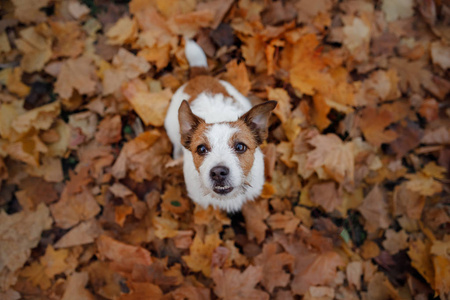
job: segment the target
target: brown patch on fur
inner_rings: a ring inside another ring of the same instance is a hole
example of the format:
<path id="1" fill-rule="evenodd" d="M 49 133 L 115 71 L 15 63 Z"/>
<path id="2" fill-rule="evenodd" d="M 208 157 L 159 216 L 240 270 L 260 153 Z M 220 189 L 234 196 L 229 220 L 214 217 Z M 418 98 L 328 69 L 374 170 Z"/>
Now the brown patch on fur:
<path id="1" fill-rule="evenodd" d="M 184 89 L 184 92 L 189 95 L 190 95 L 190 99 L 187 101 L 190 103 L 196 99 L 198 95 L 204 92 L 208 93 L 212 95 L 218 94 L 222 94 L 226 97 L 231 97 L 225 88 L 220 82 L 219 80 L 211 76 L 201 75 L 190 80 Z"/>
<path id="2" fill-rule="evenodd" d="M 240 162 L 240 165 L 243 171 L 245 177 L 248 175 L 253 165 L 254 159 L 254 155 L 255 151 L 258 146 L 255 136 L 252 131 L 248 126 L 243 120 L 239 120 L 231 123 L 231 126 L 237 128 L 237 132 L 233 135 L 229 141 L 229 146 L 234 150 L 235 145 L 240 142 L 245 144 L 247 146 L 247 150 L 242 154 L 236 153 L 237 156 Z"/>
<path id="3" fill-rule="evenodd" d="M 189 76 L 190 79 L 192 79 L 198 76 L 210 75 L 210 72 L 208 68 L 206 67 L 190 67 Z"/>
<path id="4" fill-rule="evenodd" d="M 192 137 L 189 150 L 191 151 L 193 157 L 193 161 L 196 169 L 198 171 L 206 156 L 205 155 L 201 155 L 197 153 L 197 147 L 203 144 L 205 145 L 209 152 L 211 148 L 208 140 L 205 134 L 211 124 L 201 123 L 196 129 L 192 136 Z"/>

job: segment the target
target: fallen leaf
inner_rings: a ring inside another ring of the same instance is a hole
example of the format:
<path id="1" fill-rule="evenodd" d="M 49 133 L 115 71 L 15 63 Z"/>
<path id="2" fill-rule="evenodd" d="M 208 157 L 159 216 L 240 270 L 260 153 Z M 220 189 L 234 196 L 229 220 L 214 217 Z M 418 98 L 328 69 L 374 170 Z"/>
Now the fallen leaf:
<path id="1" fill-rule="evenodd" d="M 126 16 L 121 18 L 105 33 L 108 38 L 108 42 L 113 45 L 121 45 L 133 42 L 137 38 L 138 28 L 136 20 L 132 18 Z"/>
<path id="2" fill-rule="evenodd" d="M 262 267 L 253 266 L 249 266 L 242 274 L 239 270 L 231 268 L 222 270 L 217 268 L 212 271 L 212 278 L 216 285 L 213 292 L 219 297 L 225 300 L 242 299 L 242 298 L 249 299 L 269 299 L 269 295 L 263 291 L 255 289 L 256 284 L 262 280 L 263 274 Z"/>
<path id="3" fill-rule="evenodd" d="M 216 248 L 221 244 L 221 240 L 217 234 L 210 234 L 205 236 L 203 242 L 201 237 L 197 233 L 190 248 L 190 253 L 186 256 L 181 257 L 186 263 L 193 271 L 197 272 L 201 271 L 206 277 L 211 277 L 211 262 L 213 253 Z"/>
<path id="4" fill-rule="evenodd" d="M 48 26 L 44 23 L 40 23 L 42 24 L 34 27 L 29 27 L 19 32 L 21 37 L 15 41 L 17 47 L 24 55 L 21 61 L 21 66 L 24 71 L 27 72 L 41 71 L 45 65 L 50 59 L 52 55 L 52 48 L 51 50 L 52 43 L 51 39 L 41 33 L 49 30 Z"/>
<path id="5" fill-rule="evenodd" d="M 267 226 L 264 221 L 270 214 L 268 210 L 268 200 L 263 200 L 261 201 L 251 202 L 247 202 L 242 208 L 242 213 L 246 221 L 246 226 L 248 238 L 253 240 L 255 237 L 257 242 L 260 243 L 265 239 L 266 234 Z"/>
<path id="6" fill-rule="evenodd" d="M 272 293 L 275 287 L 285 287 L 289 283 L 290 279 L 290 275 L 284 271 L 284 267 L 287 266 L 292 269 L 294 261 L 294 257 L 287 253 L 278 251 L 279 246 L 275 243 L 268 243 L 263 246 L 262 253 L 256 257 L 255 257 L 254 261 L 257 266 L 261 266 L 263 275 L 261 280 L 261 284 L 265 287 L 268 292 Z"/>
<path id="7" fill-rule="evenodd" d="M 66 287 L 63 295 L 61 300 L 70 300 L 75 298 L 82 300 L 92 300 L 96 298 L 85 288 L 88 283 L 89 277 L 88 272 L 75 272 L 68 278 Z"/>
<path id="8" fill-rule="evenodd" d="M 437 41 L 432 43 L 431 44 L 431 57 L 433 61 L 433 63 L 438 64 L 441 68 L 445 70 L 449 68 L 450 68 L 450 60 L 448 56 L 448 53 L 450 52 L 450 48 L 447 44 L 446 46 L 442 41 Z"/>
<path id="9" fill-rule="evenodd" d="M 335 208 L 341 205 L 342 199 L 339 194 L 334 182 L 323 182 L 325 183 L 320 183 L 312 185 L 310 192 L 310 199 L 314 204 L 319 205 L 327 212 L 333 212 Z"/>
<path id="10" fill-rule="evenodd" d="M 95 137 L 96 141 L 100 143 L 105 145 L 119 142 L 122 137 L 122 125 L 121 118 L 118 114 L 112 117 L 108 116 L 99 123 Z"/>
<path id="11" fill-rule="evenodd" d="M 388 254 L 394 255 L 400 251 L 405 249 L 408 248 L 408 237 L 407 233 L 403 230 L 397 232 L 393 230 L 389 229 L 385 231 L 385 235 L 386 239 L 384 240 L 382 244 L 385 249 L 390 253 Z"/>
<path id="12" fill-rule="evenodd" d="M 96 242 L 98 248 L 99 254 L 101 259 L 107 259 L 111 260 L 113 266 L 117 271 L 122 272 L 130 273 L 135 265 L 141 265 L 148 266 L 152 264 L 153 260 L 151 257 L 150 252 L 142 247 L 129 245 L 114 239 L 105 235 L 101 235 Z"/>
<path id="13" fill-rule="evenodd" d="M 31 22 L 39 23 L 45 21 L 47 17 L 45 13 L 41 9 L 47 6 L 50 0 L 27 1 L 28 0 L 11 0 L 15 7 L 14 15 L 18 20 L 24 23 L 33 23 Z"/>
<path id="14" fill-rule="evenodd" d="M 50 208 L 52 215 L 59 227 L 66 229 L 70 228 L 82 221 L 88 220 L 97 215 L 101 209 L 91 192 L 87 187 L 82 187 L 80 193 L 70 193 L 67 187 L 62 193 L 60 200 L 54 204 L 51 205 Z"/>
<path id="15" fill-rule="evenodd" d="M 222 78 L 227 81 L 235 87 L 239 92 L 245 96 L 247 96 L 249 91 L 251 90 L 251 84 L 247 73 L 247 69 L 244 63 L 237 63 L 237 60 L 231 60 L 226 66 L 227 71 L 224 73 Z"/>
<path id="16" fill-rule="evenodd" d="M 376 108 L 372 107 L 367 107 L 361 111 L 360 116 L 360 126 L 365 138 L 367 139 L 367 141 L 376 147 L 380 147 L 384 143 L 389 143 L 393 141 L 397 138 L 397 134 L 393 131 L 389 129 L 384 129 L 388 126 L 393 122 L 393 118 L 391 113 L 388 110 L 384 109 L 377 110 Z"/>
<path id="17" fill-rule="evenodd" d="M 123 92 L 128 101 L 130 102 L 136 112 L 141 118 L 146 125 L 161 126 L 164 124 L 164 119 L 167 110 L 169 106 L 172 95 L 171 89 L 166 89 L 160 92 L 148 92 L 148 90 L 142 90 L 136 82 L 136 80 L 125 85 L 123 89 Z"/>
<path id="18" fill-rule="evenodd" d="M 45 204 L 39 204 L 35 211 L 25 211 L 10 215 L 8 215 L 3 211 L 0 212 L 0 224 L 2 224 L 0 231 L 1 240 L 0 247 L 0 260 L 1 272 L 14 272 L 19 269 L 24 265 L 31 253 L 31 249 L 37 246 L 40 240 L 42 232 L 45 230 L 50 229 L 53 221 L 50 216 L 49 210 Z"/>
<path id="19" fill-rule="evenodd" d="M 407 253 L 411 260 L 411 264 L 426 280 L 431 286 L 435 285 L 434 277 L 435 275 L 433 266 L 430 254 L 430 244 L 426 241 L 424 242 L 420 240 L 414 241 L 409 241 L 409 249 Z"/>
<path id="20" fill-rule="evenodd" d="M 413 16 L 414 12 L 414 2 L 411 0 L 397 0 L 391 1 L 387 0 L 383 0 L 381 7 L 382 10 L 385 14 L 386 21 L 390 22 L 399 19 L 407 18 Z"/>
<path id="21" fill-rule="evenodd" d="M 383 192 L 377 184 L 366 196 L 361 204 L 358 209 L 366 220 L 365 229 L 369 232 L 374 232 L 378 229 L 381 228 L 385 229 L 388 228 L 391 222 L 387 211 L 388 207 L 385 201 L 385 198 Z"/>
<path id="22" fill-rule="evenodd" d="M 352 285 L 357 289 L 355 290 L 360 290 L 361 288 L 361 279 L 363 272 L 363 266 L 361 262 L 359 261 L 354 261 L 347 264 L 346 271 L 347 279 L 349 283 L 350 287 Z"/>
<path id="23" fill-rule="evenodd" d="M 332 178 L 340 183 L 345 182 L 354 183 L 354 167 L 353 142 L 345 143 L 337 136 L 333 134 L 329 134 L 325 135 L 317 135 L 307 142 L 316 148 L 308 153 L 307 154 L 306 168 L 315 170 L 319 175 L 319 177 L 325 179 L 321 172 L 321 168 Z"/>
<path id="24" fill-rule="evenodd" d="M 68 59 L 64 62 L 62 66 L 55 85 L 55 92 L 59 94 L 63 98 L 70 98 L 72 95 L 74 90 L 77 90 L 79 94 L 89 94 L 94 92 L 97 84 L 96 79 L 95 70 L 90 58 L 82 56 L 74 59 Z"/>
<path id="25" fill-rule="evenodd" d="M 99 237 L 102 232 L 100 225 L 95 219 L 91 219 L 80 223 L 74 227 L 57 241 L 54 246 L 56 248 L 66 248 L 81 245 L 93 243 L 97 237 Z"/>

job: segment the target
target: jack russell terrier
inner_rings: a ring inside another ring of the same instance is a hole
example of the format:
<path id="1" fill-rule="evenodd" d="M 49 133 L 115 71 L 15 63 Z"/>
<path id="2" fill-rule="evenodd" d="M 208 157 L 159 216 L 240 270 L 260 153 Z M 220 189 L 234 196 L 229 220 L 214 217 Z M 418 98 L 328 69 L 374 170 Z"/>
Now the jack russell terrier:
<path id="1" fill-rule="evenodd" d="M 231 84 L 208 75 L 209 71 L 205 54 L 198 44 L 190 40 L 185 45 L 185 54 L 191 69 L 191 79 L 177 90 L 173 96 L 165 120 L 165 128 L 174 147 L 173 154 L 175 160 L 183 155 L 183 171 L 188 194 L 191 199 L 205 208 L 209 205 L 231 212 L 238 211 L 247 200 L 251 200 L 260 195 L 265 180 L 263 155 L 259 146 L 268 136 L 268 122 L 271 112 L 277 105 L 277 101 L 267 101 L 252 108 L 250 101 L 235 89 Z"/>

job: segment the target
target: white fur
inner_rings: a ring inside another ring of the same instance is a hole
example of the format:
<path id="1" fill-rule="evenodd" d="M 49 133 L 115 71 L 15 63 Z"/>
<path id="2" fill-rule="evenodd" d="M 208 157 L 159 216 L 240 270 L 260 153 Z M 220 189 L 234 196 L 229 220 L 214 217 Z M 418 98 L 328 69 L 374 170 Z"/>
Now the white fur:
<path id="1" fill-rule="evenodd" d="M 198 44 L 191 40 L 187 40 L 186 42 L 185 49 L 185 54 L 190 66 L 193 67 L 207 67 L 207 59 L 205 54 L 201 48 Z"/>
<path id="2" fill-rule="evenodd" d="M 206 133 L 211 148 L 197 172 L 193 160 L 192 153 L 181 145 L 181 138 L 178 117 L 178 110 L 183 100 L 189 100 L 190 96 L 184 92 L 185 85 L 181 86 L 174 94 L 165 119 L 165 127 L 168 135 L 174 146 L 173 155 L 175 159 L 184 156 L 184 163 L 183 168 L 185 181 L 189 197 L 194 201 L 204 207 L 211 205 L 227 211 L 238 211 L 247 200 L 252 200 L 260 194 L 265 180 L 263 155 L 259 147 L 255 151 L 253 165 L 248 175 L 244 176 L 237 155 L 229 145 L 229 139 L 237 129 L 223 122 L 231 122 L 235 121 L 252 107 L 248 99 L 241 94 L 228 82 L 220 81 L 227 91 L 236 101 L 220 94 L 213 96 L 203 92 L 190 104 L 192 112 L 203 119 L 209 124 L 214 124 Z M 234 188 L 231 192 L 225 195 L 219 195 L 212 190 L 212 182 L 209 175 L 212 168 L 219 165 L 228 167 L 230 171 L 228 184 Z M 200 47 L 194 41 L 188 41 L 186 45 L 186 56 L 191 66 L 206 66 L 206 57 Z"/>

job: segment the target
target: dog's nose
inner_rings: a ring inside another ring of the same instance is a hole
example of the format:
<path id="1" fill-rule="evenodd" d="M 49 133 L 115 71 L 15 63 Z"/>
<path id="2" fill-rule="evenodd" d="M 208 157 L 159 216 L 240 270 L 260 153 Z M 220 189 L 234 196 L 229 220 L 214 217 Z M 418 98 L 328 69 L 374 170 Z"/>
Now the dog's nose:
<path id="1" fill-rule="evenodd" d="M 214 181 L 218 182 L 222 181 L 226 179 L 229 173 L 229 168 L 228 168 L 224 166 L 217 166 L 213 168 L 212 168 L 210 172 L 210 176 Z"/>

